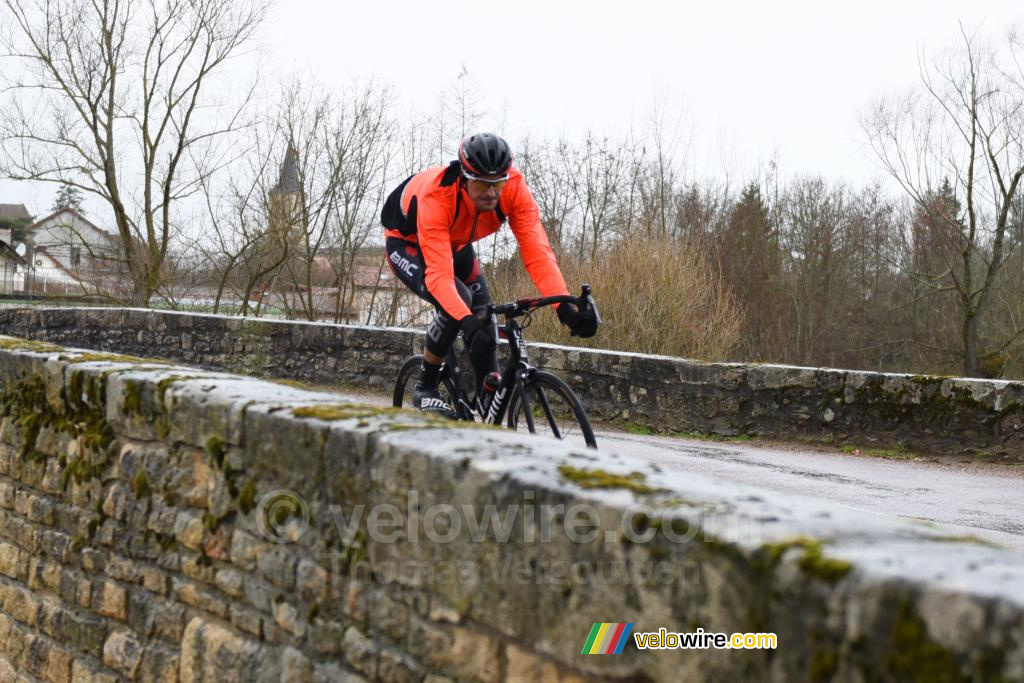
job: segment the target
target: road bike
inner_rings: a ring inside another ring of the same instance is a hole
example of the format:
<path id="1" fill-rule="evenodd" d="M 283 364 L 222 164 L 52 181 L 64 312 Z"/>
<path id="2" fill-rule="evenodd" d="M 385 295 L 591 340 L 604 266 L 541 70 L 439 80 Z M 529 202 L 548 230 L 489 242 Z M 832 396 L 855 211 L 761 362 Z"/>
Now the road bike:
<path id="1" fill-rule="evenodd" d="M 467 358 L 466 368 L 471 368 L 463 344 L 453 344 L 442 366 L 439 387 L 443 399 L 454 409 L 457 419 L 499 425 L 505 422 L 509 429 L 545 435 L 561 440 L 582 441 L 591 448 L 596 448 L 596 440 L 590 423 L 579 399 L 569 385 L 556 375 L 536 368 L 529 363 L 527 346 L 523 332 L 529 325 L 532 313 L 541 308 L 561 303 L 572 303 L 582 310 L 592 309 L 600 325 L 600 318 L 589 285 L 583 285 L 580 298 L 567 295 L 523 299 L 500 305 L 490 304 L 487 309 L 493 325 L 497 325 L 498 338 L 508 340 L 509 360 L 501 373 L 500 383 L 491 391 L 483 390 L 471 398 L 462 364 L 463 357 Z M 393 397 L 394 407 L 412 406 L 412 393 L 421 368 L 422 356 L 413 356 L 404 362 L 397 375 Z M 498 325 L 496 316 L 504 316 L 504 323 Z M 518 318 L 525 318 L 522 325 Z"/>

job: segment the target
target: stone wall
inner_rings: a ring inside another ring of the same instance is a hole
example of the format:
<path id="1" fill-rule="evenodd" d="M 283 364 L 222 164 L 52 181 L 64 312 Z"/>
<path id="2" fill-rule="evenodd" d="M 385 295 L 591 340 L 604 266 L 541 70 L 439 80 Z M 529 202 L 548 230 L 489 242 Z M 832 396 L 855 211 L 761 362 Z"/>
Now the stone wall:
<path id="1" fill-rule="evenodd" d="M 729 436 L 746 435 L 862 446 L 899 447 L 935 453 L 977 453 L 1014 462 L 1024 462 L 1024 383 L 749 364 L 716 364 L 665 357 L 597 351 L 538 344 L 530 348 L 534 364 L 557 372 L 574 385 L 592 416 L 666 429 Z M 420 333 L 407 330 L 275 321 L 128 309 L 0 309 L 0 332 L 16 336 L 111 351 L 171 359 L 208 368 L 327 384 L 347 383 L 389 390 L 400 362 L 420 346 Z"/>
<path id="2" fill-rule="evenodd" d="M 362 406 L 338 398 L 263 381 L 7 338 L 0 341 L 0 681 L 270 681 L 458 681 L 995 680 L 1024 681 L 1024 556 L 935 528 L 723 483 L 490 428 L 461 428 L 422 415 Z M 620 655 L 579 654 L 595 621 L 635 623 L 635 631 L 774 632 L 778 649 L 640 651 L 631 641 Z"/>

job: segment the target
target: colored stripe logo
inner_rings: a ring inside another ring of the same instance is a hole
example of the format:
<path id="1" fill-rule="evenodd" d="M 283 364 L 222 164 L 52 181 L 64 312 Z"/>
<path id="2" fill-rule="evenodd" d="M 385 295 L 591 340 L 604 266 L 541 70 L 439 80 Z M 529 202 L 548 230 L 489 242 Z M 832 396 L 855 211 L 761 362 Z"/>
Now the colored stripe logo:
<path id="1" fill-rule="evenodd" d="M 620 654 L 631 633 L 634 623 L 594 623 L 589 635 L 580 654 Z"/>

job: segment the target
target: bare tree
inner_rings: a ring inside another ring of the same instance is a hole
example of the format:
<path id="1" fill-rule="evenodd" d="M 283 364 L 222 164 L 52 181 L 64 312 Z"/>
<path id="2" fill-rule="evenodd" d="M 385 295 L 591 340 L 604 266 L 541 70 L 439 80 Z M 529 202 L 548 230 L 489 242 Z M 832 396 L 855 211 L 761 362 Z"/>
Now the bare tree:
<path id="1" fill-rule="evenodd" d="M 341 322 L 344 310 L 354 310 L 358 270 L 357 256 L 370 237 L 378 233 L 377 212 L 390 188 L 387 182 L 390 162 L 394 155 L 395 123 L 391 115 L 392 97 L 390 90 L 377 88 L 372 83 L 361 88 L 354 87 L 344 95 L 334 124 L 332 152 L 333 175 L 337 185 L 333 207 L 331 264 L 337 285 L 334 307 L 335 322 Z M 382 284 L 384 258 L 382 253 L 377 264 L 377 276 L 374 291 Z"/>
<path id="2" fill-rule="evenodd" d="M 833 364 L 830 355 L 835 346 L 834 339 L 837 333 L 836 314 L 841 298 L 840 291 L 846 280 L 845 265 L 841 259 L 846 193 L 843 187 L 829 188 L 821 178 L 808 178 L 794 181 L 785 196 L 781 237 L 782 250 L 788 257 L 789 282 L 788 289 L 793 317 L 789 327 L 795 336 L 787 353 L 792 360 L 800 363 Z"/>
<path id="3" fill-rule="evenodd" d="M 903 98 L 878 103 L 861 120 L 881 164 L 895 178 L 946 241 L 945 273 L 933 274 L 910 272 L 911 277 L 937 295 L 949 290 L 955 297 L 959 315 L 959 351 L 964 375 L 977 376 L 984 337 L 990 330 L 983 328 L 1001 270 L 1009 257 L 1007 234 L 1011 207 L 1019 194 L 1024 173 L 1024 75 L 1020 63 L 1021 41 L 1013 36 L 1000 51 L 975 36 L 962 32 L 961 46 L 921 65 L 922 89 Z M 963 215 L 950 215 L 934 200 L 943 180 L 948 178 L 956 197 L 963 199 Z"/>
<path id="4" fill-rule="evenodd" d="M 290 255 L 291 244 L 286 231 L 270 229 L 274 225 L 273 189 L 282 185 L 281 171 L 288 151 L 279 144 L 275 154 L 274 141 L 257 135 L 249 152 L 231 171 L 225 187 L 221 192 L 215 192 L 208 179 L 204 180 L 203 194 L 206 199 L 208 232 L 192 242 L 191 248 L 203 255 L 209 277 L 208 290 L 213 299 L 213 312 L 218 313 L 227 302 L 232 309 L 236 303 L 242 316 L 251 313 L 251 302 L 283 266 Z"/>
<path id="5" fill-rule="evenodd" d="M 579 212 L 580 220 L 577 257 L 581 263 L 588 259 L 592 262 L 596 257 L 603 241 L 613 236 L 614 218 L 628 174 L 630 153 L 628 141 L 617 142 L 605 137 L 599 139 L 589 130 L 581 147 L 560 155 L 565 176 Z"/>
<path id="6" fill-rule="evenodd" d="M 556 255 L 561 257 L 568 237 L 566 233 L 571 214 L 575 206 L 575 199 L 571 191 L 564 164 L 558 159 L 568 153 L 568 143 L 563 140 L 556 142 L 543 141 L 537 142 L 527 138 L 522 143 L 516 157 L 516 164 L 523 174 L 538 205 L 541 219 Z"/>
<path id="7" fill-rule="evenodd" d="M 0 32 L 9 64 L 3 70 L 5 96 L 0 106 L 0 172 L 13 179 L 46 181 L 68 185 L 100 197 L 111 210 L 133 285 L 133 303 L 146 305 L 161 285 L 175 224 L 175 205 L 201 188 L 201 180 L 226 161 L 216 143 L 242 126 L 240 117 L 249 95 L 235 108 L 225 105 L 223 92 L 212 87 L 230 59 L 243 51 L 266 14 L 267 0 L 2 0 L 10 26 Z"/>

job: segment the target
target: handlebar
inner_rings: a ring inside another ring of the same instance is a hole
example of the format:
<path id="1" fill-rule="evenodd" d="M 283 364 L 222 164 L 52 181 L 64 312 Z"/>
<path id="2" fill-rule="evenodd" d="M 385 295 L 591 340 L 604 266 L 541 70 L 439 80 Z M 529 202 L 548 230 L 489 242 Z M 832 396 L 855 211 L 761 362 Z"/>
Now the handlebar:
<path id="1" fill-rule="evenodd" d="M 537 297 L 520 299 L 514 302 L 498 305 L 489 305 L 489 313 L 493 314 L 504 315 L 509 318 L 520 317 L 536 309 L 560 303 L 570 303 L 575 305 L 581 310 L 593 310 L 599 325 L 601 320 L 596 304 L 591 293 L 591 288 L 589 284 L 583 284 L 580 297 L 575 297 L 568 295 L 559 295 L 548 297 Z"/>

